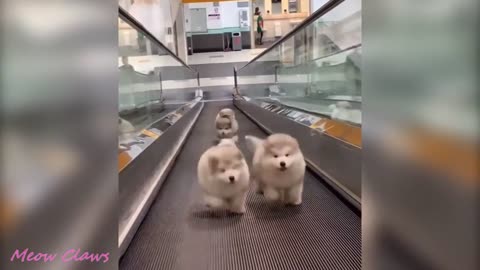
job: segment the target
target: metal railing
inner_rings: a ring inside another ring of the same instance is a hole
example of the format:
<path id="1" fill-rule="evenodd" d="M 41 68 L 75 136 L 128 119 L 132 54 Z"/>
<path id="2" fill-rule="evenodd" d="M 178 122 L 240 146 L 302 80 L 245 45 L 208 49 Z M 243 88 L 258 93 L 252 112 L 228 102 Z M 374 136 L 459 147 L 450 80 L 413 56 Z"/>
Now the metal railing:
<path id="1" fill-rule="evenodd" d="M 126 11 L 126 10 L 119 6 L 119 17 L 125 21 L 131 26 L 135 29 L 143 34 L 152 42 L 156 45 L 161 48 L 172 57 L 181 64 L 188 69 L 196 73 L 197 74 L 197 78 L 199 77 L 198 72 L 198 71 L 191 67 L 187 64 L 173 52 L 166 46 L 160 41 L 137 20 Z M 199 84 L 199 79 L 198 82 Z"/>

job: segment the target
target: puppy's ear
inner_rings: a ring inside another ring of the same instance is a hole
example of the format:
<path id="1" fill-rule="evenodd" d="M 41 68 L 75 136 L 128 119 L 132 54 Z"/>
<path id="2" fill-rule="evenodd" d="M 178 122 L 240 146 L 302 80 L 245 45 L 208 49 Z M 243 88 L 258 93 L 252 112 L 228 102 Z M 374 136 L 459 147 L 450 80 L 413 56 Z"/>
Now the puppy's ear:
<path id="1" fill-rule="evenodd" d="M 237 151 L 236 155 L 235 156 L 237 160 L 243 160 L 244 158 L 244 157 L 241 151 Z"/>
<path id="2" fill-rule="evenodd" d="M 270 143 L 269 143 L 268 139 L 267 139 L 263 141 L 263 146 L 266 150 L 267 149 L 270 147 Z"/>
<path id="3" fill-rule="evenodd" d="M 271 153 L 272 153 L 271 148 L 272 150 L 273 144 L 267 139 L 263 141 L 263 145 L 266 152 Z"/>
<path id="4" fill-rule="evenodd" d="M 210 170 L 212 171 L 216 171 L 218 167 L 219 161 L 217 157 L 210 157 L 208 161 Z"/>

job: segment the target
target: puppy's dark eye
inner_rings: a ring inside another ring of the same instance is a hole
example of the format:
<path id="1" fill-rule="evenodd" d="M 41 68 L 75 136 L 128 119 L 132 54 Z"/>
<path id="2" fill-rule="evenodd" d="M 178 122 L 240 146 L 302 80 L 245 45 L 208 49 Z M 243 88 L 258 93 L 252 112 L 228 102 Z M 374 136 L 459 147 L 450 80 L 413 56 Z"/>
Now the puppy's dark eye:
<path id="1" fill-rule="evenodd" d="M 278 158 L 278 155 L 274 155 L 274 158 Z"/>
<path id="2" fill-rule="evenodd" d="M 221 169 L 221 172 L 224 173 L 225 173 L 226 170 L 225 169 Z"/>
<path id="3" fill-rule="evenodd" d="M 287 157 L 290 155 L 288 154 L 284 155 Z"/>

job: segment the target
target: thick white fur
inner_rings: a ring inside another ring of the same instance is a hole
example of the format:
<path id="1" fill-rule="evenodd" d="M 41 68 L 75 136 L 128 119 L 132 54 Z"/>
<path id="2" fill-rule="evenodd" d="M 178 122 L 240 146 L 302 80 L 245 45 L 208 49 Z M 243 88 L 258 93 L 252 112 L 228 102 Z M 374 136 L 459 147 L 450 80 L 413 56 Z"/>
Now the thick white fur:
<path id="1" fill-rule="evenodd" d="M 264 140 L 251 136 L 246 136 L 247 147 L 253 151 L 252 172 L 252 178 L 255 182 L 257 192 L 264 194 L 265 198 L 271 201 L 280 201 L 285 204 L 298 205 L 302 203 L 303 184 L 306 164 L 302 153 L 296 140 L 291 136 L 284 134 L 273 134 Z M 285 170 L 280 166 L 281 162 L 285 163 Z"/>
<path id="2" fill-rule="evenodd" d="M 233 138 L 237 143 L 238 139 L 238 129 L 239 131 L 238 121 L 236 120 L 235 113 L 232 109 L 227 108 L 223 108 L 225 109 L 220 110 L 216 117 L 215 122 L 215 124 L 217 132 L 217 137 L 221 139 L 224 138 Z"/>
<path id="3" fill-rule="evenodd" d="M 226 209 L 235 213 L 245 213 L 245 202 L 249 184 L 250 175 L 248 166 L 242 154 L 233 141 L 233 139 L 223 139 L 219 145 L 211 147 L 207 151 L 203 153 L 199 160 L 197 170 L 199 183 L 203 193 L 205 203 L 208 207 Z M 233 182 L 230 177 L 234 178 Z"/>
<path id="4" fill-rule="evenodd" d="M 119 117 L 118 129 L 119 137 L 118 144 L 123 143 L 134 139 L 136 135 L 134 126 L 128 121 L 124 119 L 120 118 Z"/>
<path id="5" fill-rule="evenodd" d="M 134 126 L 128 121 L 124 119 L 120 118 L 119 119 L 119 124 L 118 126 L 120 133 L 127 133 L 134 132 L 135 130 Z"/>
<path id="6" fill-rule="evenodd" d="M 236 143 L 234 139 L 232 138 L 223 138 L 225 139 L 221 139 L 217 146 L 226 145 L 236 146 Z"/>
<path id="7" fill-rule="evenodd" d="M 255 136 L 247 135 L 246 137 L 245 135 L 246 143 L 248 150 L 252 152 L 253 153 L 255 153 L 255 150 L 262 144 L 264 140 L 256 137 Z"/>

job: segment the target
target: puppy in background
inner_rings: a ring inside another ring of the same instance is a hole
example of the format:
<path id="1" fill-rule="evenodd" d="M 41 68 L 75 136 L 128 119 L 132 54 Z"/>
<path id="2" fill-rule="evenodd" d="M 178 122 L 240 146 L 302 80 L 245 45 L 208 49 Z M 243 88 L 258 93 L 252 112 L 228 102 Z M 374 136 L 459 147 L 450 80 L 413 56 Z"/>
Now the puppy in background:
<path id="1" fill-rule="evenodd" d="M 279 201 L 287 205 L 300 205 L 302 201 L 303 186 L 306 164 L 298 143 L 296 139 L 286 134 L 272 134 L 264 140 L 251 136 L 246 136 L 247 147 L 254 153 L 252 164 L 252 178 L 256 184 L 256 189 L 257 193 L 263 193 L 266 199 L 273 201 Z"/>
<path id="2" fill-rule="evenodd" d="M 231 212 L 241 214 L 245 213 L 245 202 L 249 184 L 250 175 L 248 166 L 242 153 L 237 147 L 232 139 L 222 139 L 219 145 L 213 146 L 203 153 L 199 160 L 197 170 L 199 183 L 203 193 L 205 204 L 209 207 L 221 209 L 226 209 Z"/>
<path id="3" fill-rule="evenodd" d="M 237 137 L 238 129 L 239 129 L 238 122 L 235 117 L 235 114 L 233 110 L 228 108 L 223 108 L 225 109 L 220 110 L 216 117 L 215 122 L 217 133 L 217 135 L 219 139 L 226 138 L 232 138 L 236 141 L 238 141 L 238 135 Z"/>
<path id="4" fill-rule="evenodd" d="M 119 144 L 126 143 L 131 142 L 129 141 L 135 140 L 136 134 L 136 130 L 134 126 L 128 121 L 119 117 L 118 120 L 118 130 L 117 130 L 119 137 L 118 142 Z"/>
<path id="5" fill-rule="evenodd" d="M 133 125 L 128 121 L 119 117 L 118 120 L 118 132 L 121 133 L 130 133 L 135 132 L 135 129 Z"/>
<path id="6" fill-rule="evenodd" d="M 361 111 L 357 109 L 352 109 L 352 106 L 350 102 L 346 101 L 340 101 L 335 104 L 328 105 L 330 106 L 328 107 L 332 110 L 331 117 L 333 119 L 347 121 L 360 124 L 361 122 Z"/>

